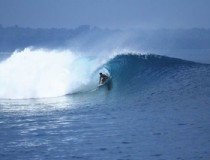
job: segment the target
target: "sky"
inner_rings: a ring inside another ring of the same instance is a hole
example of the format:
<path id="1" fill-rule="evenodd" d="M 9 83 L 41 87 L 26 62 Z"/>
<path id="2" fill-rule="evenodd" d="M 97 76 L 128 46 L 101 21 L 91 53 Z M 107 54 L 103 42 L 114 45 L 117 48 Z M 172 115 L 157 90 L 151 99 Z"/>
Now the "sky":
<path id="1" fill-rule="evenodd" d="M 4 26 L 4 27 L 17 25 L 21 27 L 42 28 L 74 28 L 80 25 L 89 25 L 103 28 L 118 29 L 138 28 L 145 29 L 175 28 L 210 28 L 210 0 L 0 0 L 0 24 Z"/>

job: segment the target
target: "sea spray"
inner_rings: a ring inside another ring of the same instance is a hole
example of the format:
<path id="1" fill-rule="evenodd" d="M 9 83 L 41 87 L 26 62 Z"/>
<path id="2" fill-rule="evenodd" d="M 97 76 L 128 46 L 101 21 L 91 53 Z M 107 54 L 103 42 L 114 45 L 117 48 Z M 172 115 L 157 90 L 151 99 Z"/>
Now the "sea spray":
<path id="1" fill-rule="evenodd" d="M 81 55 L 75 54 L 69 50 L 60 51 L 58 50 L 52 50 L 38 49 L 32 50 L 31 48 L 27 48 L 22 51 L 17 51 L 12 54 L 8 59 L 0 63 L 0 98 L 20 99 L 27 98 L 31 98 L 52 97 L 61 96 L 69 93 L 73 93 L 81 90 L 90 88 L 97 83 L 96 79 L 91 75 L 95 71 L 99 64 L 99 61 L 96 59 L 86 57 Z"/>

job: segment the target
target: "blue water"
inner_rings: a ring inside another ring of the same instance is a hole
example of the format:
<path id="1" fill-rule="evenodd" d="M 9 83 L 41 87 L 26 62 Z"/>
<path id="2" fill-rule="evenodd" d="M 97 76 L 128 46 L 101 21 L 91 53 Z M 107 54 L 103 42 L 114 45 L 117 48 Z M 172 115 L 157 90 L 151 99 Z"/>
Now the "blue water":
<path id="1" fill-rule="evenodd" d="M 101 87 L 97 87 L 97 83 L 91 84 L 88 82 L 82 85 L 70 81 L 72 85 L 76 85 L 79 87 L 75 90 L 68 86 L 69 91 L 64 94 L 58 90 L 61 95 L 50 97 L 49 94 L 41 89 L 27 85 L 20 87 L 16 87 L 11 83 L 15 81 L 15 85 L 22 84 L 22 78 L 17 76 L 18 81 L 12 80 L 4 82 L 5 78 L 0 78 L 1 83 L 7 85 L 8 90 L 20 93 L 15 95 L 11 92 L 1 92 L 0 109 L 0 160 L 13 159 L 60 159 L 109 160 L 169 160 L 210 160 L 210 65 L 157 55 L 136 55 L 128 53 L 124 55 L 118 55 L 108 60 L 104 63 L 96 67 L 90 75 L 95 80 L 99 71 L 104 71 L 112 77 L 112 81 L 108 84 Z M 30 99 L 21 91 L 22 87 L 30 94 Z M 16 67 L 20 65 L 13 60 L 5 63 L 11 63 Z M 42 84 L 45 79 L 41 79 Z M 0 68 L 5 66 L 4 63 Z M 2 74 L 6 72 L 0 72 Z"/>

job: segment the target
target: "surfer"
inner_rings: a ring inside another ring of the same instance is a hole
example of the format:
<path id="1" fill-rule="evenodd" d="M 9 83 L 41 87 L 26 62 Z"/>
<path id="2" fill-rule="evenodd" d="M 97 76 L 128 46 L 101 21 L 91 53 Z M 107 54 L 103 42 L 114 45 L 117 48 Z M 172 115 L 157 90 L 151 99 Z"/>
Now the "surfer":
<path id="1" fill-rule="evenodd" d="M 99 73 L 100 77 L 99 82 L 99 84 L 104 84 L 105 82 L 109 77 L 106 75 L 102 73 Z"/>

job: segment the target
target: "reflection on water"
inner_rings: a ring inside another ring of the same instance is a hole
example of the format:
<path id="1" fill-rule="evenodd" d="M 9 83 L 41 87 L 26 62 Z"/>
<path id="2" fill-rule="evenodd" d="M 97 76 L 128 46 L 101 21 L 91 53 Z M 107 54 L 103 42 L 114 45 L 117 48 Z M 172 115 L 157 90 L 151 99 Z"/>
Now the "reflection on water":
<path id="1" fill-rule="evenodd" d="M 69 96 L 65 96 L 61 97 L 54 98 L 32 99 L 14 100 L 4 99 L 6 100 L 0 100 L 1 109 L 0 107 L 1 112 L 7 112 L 22 113 L 20 112 L 29 113 L 34 113 L 32 114 L 39 112 L 49 112 L 55 110 L 61 110 L 67 108 L 73 108 L 73 101 L 71 97 Z"/>

